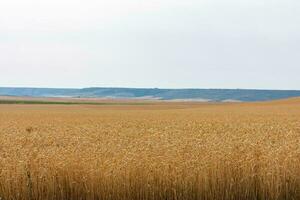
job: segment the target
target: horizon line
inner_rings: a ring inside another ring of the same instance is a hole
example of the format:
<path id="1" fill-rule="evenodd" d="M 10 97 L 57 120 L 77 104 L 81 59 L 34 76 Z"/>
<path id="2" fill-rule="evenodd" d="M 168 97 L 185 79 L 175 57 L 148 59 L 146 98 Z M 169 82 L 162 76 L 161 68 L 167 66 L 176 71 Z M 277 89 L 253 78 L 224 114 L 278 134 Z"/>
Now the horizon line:
<path id="1" fill-rule="evenodd" d="M 130 87 L 110 86 L 100 86 L 80 87 L 40 87 L 32 86 L 34 87 L 28 86 L 0 86 L 0 90 L 2 88 L 7 88 L 26 89 L 60 89 L 73 90 L 92 89 L 98 89 L 96 88 L 103 89 L 149 89 L 168 90 L 247 90 L 266 91 L 300 91 L 300 89 L 276 89 L 248 88 L 208 88 L 210 87 L 205 88 L 199 87 L 200 88 L 192 87 L 175 88 L 153 87 Z"/>

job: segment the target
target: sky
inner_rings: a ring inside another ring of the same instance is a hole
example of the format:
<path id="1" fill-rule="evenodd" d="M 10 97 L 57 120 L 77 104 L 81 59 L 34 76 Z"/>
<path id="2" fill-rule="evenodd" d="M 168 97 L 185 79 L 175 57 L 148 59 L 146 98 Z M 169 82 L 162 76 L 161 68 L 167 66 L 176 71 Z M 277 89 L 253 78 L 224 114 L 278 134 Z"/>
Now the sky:
<path id="1" fill-rule="evenodd" d="M 300 0 L 138 0 L 8 0 L 0 2 L 0 86 L 27 87 L 47 87 L 70 88 L 97 87 L 201 88 L 237 88 L 260 89 L 300 89 Z"/>

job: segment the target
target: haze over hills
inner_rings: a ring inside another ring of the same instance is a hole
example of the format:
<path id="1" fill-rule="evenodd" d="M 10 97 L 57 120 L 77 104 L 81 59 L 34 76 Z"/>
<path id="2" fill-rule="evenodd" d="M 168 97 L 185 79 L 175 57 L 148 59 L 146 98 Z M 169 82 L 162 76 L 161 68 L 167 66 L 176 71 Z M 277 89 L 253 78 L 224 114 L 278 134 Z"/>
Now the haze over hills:
<path id="1" fill-rule="evenodd" d="M 300 91 L 296 90 L 262 90 L 240 89 L 169 89 L 147 88 L 85 88 L 81 89 L 45 88 L 24 88 L 4 87 L 0 87 L 0 96 L 15 96 L 38 97 L 58 97 L 93 98 L 103 98 L 126 99 L 157 99 L 162 100 L 205 101 L 214 101 L 218 102 L 223 101 L 263 101 L 281 99 L 295 97 L 300 97 Z"/>

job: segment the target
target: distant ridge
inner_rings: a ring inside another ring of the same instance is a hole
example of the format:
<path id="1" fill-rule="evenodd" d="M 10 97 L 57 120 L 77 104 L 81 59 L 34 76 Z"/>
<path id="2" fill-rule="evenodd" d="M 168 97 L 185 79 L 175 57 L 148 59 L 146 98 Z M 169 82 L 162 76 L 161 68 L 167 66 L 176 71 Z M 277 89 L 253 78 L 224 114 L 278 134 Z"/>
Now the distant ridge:
<path id="1" fill-rule="evenodd" d="M 195 101 L 210 101 L 217 102 L 240 101 L 246 102 L 274 100 L 295 97 L 300 97 L 300 91 L 296 90 L 263 90 L 241 89 L 169 89 L 147 88 L 105 88 L 101 87 L 77 89 L 49 88 L 26 88 L 4 87 L 0 87 L 0 96 L 15 96 L 38 97 L 58 97 L 93 98 L 103 98 L 126 99 L 147 99 L 170 100 Z"/>

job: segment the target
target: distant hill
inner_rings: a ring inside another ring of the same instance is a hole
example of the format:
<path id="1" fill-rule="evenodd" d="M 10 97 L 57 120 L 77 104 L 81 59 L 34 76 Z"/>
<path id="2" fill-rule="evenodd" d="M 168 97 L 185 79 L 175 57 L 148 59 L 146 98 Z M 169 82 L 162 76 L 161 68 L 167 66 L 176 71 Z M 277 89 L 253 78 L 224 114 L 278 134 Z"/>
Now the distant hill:
<path id="1" fill-rule="evenodd" d="M 249 102 L 256 101 L 263 101 L 281 99 L 295 97 L 300 97 L 300 91 L 292 90 L 254 90 L 232 89 L 168 89 L 146 88 L 94 88 L 72 89 L 41 88 L 22 88 L 0 87 L 0 96 L 16 96 L 39 97 L 65 97 L 88 98 L 104 98 L 127 99 L 149 99 L 172 100 L 176 100 L 207 101 L 213 101 L 217 102 L 224 101 L 245 101 Z"/>

